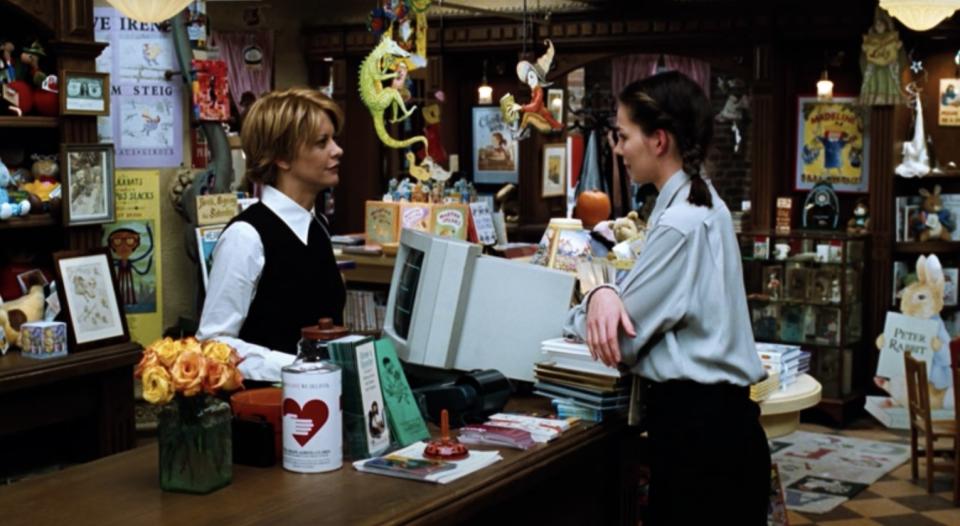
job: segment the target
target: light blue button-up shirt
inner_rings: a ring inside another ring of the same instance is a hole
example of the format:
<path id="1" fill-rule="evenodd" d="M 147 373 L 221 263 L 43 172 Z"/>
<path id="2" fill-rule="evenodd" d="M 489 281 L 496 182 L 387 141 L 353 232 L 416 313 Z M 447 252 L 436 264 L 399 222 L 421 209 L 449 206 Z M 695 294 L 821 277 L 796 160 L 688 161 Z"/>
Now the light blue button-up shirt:
<path id="1" fill-rule="evenodd" d="M 618 285 L 618 291 L 638 335 L 630 339 L 621 329 L 619 343 L 623 362 L 631 367 L 632 372 L 652 381 L 691 380 L 704 384 L 725 383 L 746 386 L 762 380 L 765 374 L 755 348 L 743 281 L 740 253 L 729 210 L 708 182 L 713 201 L 713 208 L 695 206 L 687 201 L 691 187 L 689 175 L 678 170 L 662 188 L 651 216 L 646 244 L 633 267 Z M 570 311 L 564 331 L 585 339 L 587 297 L 581 304 Z"/>

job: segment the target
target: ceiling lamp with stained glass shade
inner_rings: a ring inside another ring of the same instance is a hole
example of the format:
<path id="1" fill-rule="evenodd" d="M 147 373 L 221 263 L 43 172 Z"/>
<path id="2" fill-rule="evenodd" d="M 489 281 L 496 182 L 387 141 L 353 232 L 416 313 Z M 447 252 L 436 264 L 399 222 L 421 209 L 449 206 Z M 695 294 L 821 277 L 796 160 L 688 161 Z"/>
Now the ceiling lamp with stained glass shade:
<path id="1" fill-rule="evenodd" d="M 170 19 L 185 9 L 194 0 L 108 0 L 109 3 L 124 15 L 134 20 L 145 23 L 160 23 Z"/>
<path id="2" fill-rule="evenodd" d="M 960 0 L 880 0 L 879 6 L 887 11 L 892 16 L 897 19 L 907 27 L 915 31 L 925 31 L 931 29 L 953 14 L 960 6 Z"/>

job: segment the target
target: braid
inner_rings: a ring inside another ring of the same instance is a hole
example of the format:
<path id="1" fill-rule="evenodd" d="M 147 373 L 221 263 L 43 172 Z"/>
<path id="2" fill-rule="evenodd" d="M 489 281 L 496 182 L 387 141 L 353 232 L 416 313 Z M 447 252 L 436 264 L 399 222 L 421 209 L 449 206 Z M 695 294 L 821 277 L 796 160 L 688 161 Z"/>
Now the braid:
<path id="1" fill-rule="evenodd" d="M 691 178 L 691 190 L 687 201 L 697 206 L 705 206 L 712 209 L 712 196 L 706 183 L 701 174 L 701 168 L 703 161 L 703 154 L 700 145 L 694 145 L 691 147 L 683 150 L 681 155 L 682 157 L 683 169 Z"/>

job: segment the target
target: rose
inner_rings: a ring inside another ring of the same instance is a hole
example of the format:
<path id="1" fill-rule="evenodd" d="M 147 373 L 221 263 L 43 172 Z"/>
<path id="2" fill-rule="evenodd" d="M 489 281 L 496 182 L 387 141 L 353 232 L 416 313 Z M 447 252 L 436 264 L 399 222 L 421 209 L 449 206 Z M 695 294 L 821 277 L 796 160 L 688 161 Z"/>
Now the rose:
<path id="1" fill-rule="evenodd" d="M 207 359 L 221 364 L 230 364 L 235 365 L 239 361 L 235 351 L 231 346 L 219 341 L 210 340 L 203 343 L 202 348 L 202 352 Z"/>
<path id="2" fill-rule="evenodd" d="M 155 404 L 161 404 L 171 401 L 175 393 L 175 389 L 171 382 L 170 374 L 161 365 L 154 365 L 146 368 L 143 372 L 142 380 L 143 384 L 143 396 L 146 401 Z"/>
<path id="3" fill-rule="evenodd" d="M 153 343 L 147 349 L 153 349 L 157 355 L 159 360 L 164 366 L 168 368 L 172 367 L 181 351 L 178 342 L 168 337 Z"/>
<path id="4" fill-rule="evenodd" d="M 182 392 L 184 396 L 193 396 L 200 392 L 204 378 L 207 376 L 207 361 L 201 353 L 193 351 L 184 351 L 177 358 L 170 372 L 174 385 L 178 391 Z"/>
<path id="5" fill-rule="evenodd" d="M 232 371 L 229 379 L 224 383 L 222 387 L 224 390 L 231 391 L 243 388 L 243 376 L 240 372 L 238 368 L 232 366 L 228 368 Z"/>
<path id="6" fill-rule="evenodd" d="M 157 353 L 149 348 L 144 351 L 140 362 L 136 367 L 134 372 L 135 378 L 142 378 L 144 371 L 150 367 L 159 366 L 160 362 Z"/>
<path id="7" fill-rule="evenodd" d="M 204 391 L 210 394 L 215 394 L 216 390 L 223 388 L 231 380 L 234 373 L 234 368 L 230 365 L 207 359 L 207 373 L 203 385 Z"/>
<path id="8" fill-rule="evenodd" d="M 180 340 L 181 352 L 192 352 L 203 353 L 202 347 L 199 341 L 194 337 L 187 337 L 187 338 Z"/>

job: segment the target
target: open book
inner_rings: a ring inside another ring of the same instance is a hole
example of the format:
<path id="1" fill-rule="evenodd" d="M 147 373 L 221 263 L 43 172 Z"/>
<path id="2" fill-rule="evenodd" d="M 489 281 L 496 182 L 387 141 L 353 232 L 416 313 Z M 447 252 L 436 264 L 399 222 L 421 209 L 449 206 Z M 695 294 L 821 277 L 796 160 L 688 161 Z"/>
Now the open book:
<path id="1" fill-rule="evenodd" d="M 500 453 L 496 451 L 483 451 L 471 450 L 469 456 L 465 459 L 453 461 L 436 461 L 424 458 L 423 453 L 427 442 L 420 441 L 385 456 L 357 461 L 353 463 L 354 468 L 360 471 L 441 484 L 446 484 L 490 465 L 502 459 Z"/>

